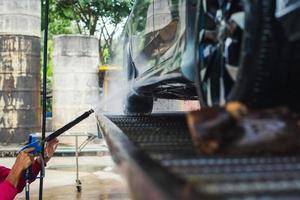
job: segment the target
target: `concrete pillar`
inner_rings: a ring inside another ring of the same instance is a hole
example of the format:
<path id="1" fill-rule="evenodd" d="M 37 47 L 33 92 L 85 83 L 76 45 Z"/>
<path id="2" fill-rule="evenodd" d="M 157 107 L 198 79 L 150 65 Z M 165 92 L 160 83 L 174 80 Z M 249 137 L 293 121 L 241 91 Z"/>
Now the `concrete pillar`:
<path id="1" fill-rule="evenodd" d="M 0 35 L 23 35 L 40 37 L 41 19 L 41 0 L 0 0 Z"/>
<path id="2" fill-rule="evenodd" d="M 99 62 L 98 39 L 90 36 L 74 35 L 61 35 L 54 38 L 54 51 L 53 86 L 53 101 L 52 105 L 53 117 L 53 129 L 56 130 L 86 111 L 90 109 L 95 108 L 100 101 L 100 89 L 98 85 L 98 68 Z M 96 120 L 93 114 L 92 116 L 71 129 L 67 134 L 74 134 L 87 132 L 97 134 Z M 60 140 L 66 143 L 71 143 L 75 139 L 71 138 L 67 139 L 61 138 Z"/>
<path id="3" fill-rule="evenodd" d="M 40 66 L 40 16 L 41 9 L 40 0 L 0 0 L 0 143 L 19 143 L 27 140 L 28 134 L 40 131 L 41 124 L 40 121 Z"/>

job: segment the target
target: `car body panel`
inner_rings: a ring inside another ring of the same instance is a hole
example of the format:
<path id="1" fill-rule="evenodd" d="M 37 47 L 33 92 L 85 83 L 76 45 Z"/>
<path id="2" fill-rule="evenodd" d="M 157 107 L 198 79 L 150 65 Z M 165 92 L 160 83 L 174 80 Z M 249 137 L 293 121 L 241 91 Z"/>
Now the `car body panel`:
<path id="1" fill-rule="evenodd" d="M 197 1 L 191 0 L 137 0 L 127 22 L 125 30 L 128 38 L 125 50 L 125 58 L 131 62 L 123 62 L 128 66 L 125 66 L 132 76 L 128 77 L 132 84 L 132 90 L 137 94 L 157 97 L 162 98 L 168 98 L 189 99 L 196 99 L 197 97 L 193 81 L 194 80 L 195 44 L 194 37 L 195 17 Z M 173 88 L 169 92 L 167 88 Z M 186 91 L 182 88 L 188 88 Z M 178 92 L 175 91 L 178 87 Z"/>

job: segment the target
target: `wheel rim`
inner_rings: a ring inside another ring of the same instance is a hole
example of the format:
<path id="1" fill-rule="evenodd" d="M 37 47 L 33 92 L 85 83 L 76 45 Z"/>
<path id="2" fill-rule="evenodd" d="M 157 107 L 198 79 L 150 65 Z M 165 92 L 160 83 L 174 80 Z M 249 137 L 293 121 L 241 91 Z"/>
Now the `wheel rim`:
<path id="1" fill-rule="evenodd" d="M 204 100 L 208 106 L 217 105 L 221 105 L 225 103 L 237 77 L 237 73 L 239 68 L 239 61 L 242 43 L 244 24 L 244 19 L 243 4 L 238 0 L 203 0 L 201 4 L 199 22 L 200 31 L 199 42 L 199 71 L 200 81 L 199 86 Z"/>

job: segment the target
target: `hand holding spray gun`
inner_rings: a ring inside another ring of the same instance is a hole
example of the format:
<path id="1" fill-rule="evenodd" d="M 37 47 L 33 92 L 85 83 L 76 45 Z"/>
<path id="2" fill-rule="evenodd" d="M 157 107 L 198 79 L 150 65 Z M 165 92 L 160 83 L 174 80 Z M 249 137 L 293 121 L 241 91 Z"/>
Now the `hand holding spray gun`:
<path id="1" fill-rule="evenodd" d="M 29 138 L 29 143 L 20 150 L 19 152 L 27 151 L 31 150 L 30 153 L 36 156 L 40 156 L 39 157 L 38 163 L 39 161 L 41 168 L 41 177 L 44 177 L 44 171 L 45 163 L 47 163 L 50 159 L 54 153 L 55 150 L 58 143 L 57 137 L 77 124 L 88 117 L 94 112 L 93 110 L 89 110 L 83 114 L 61 128 L 57 130 L 41 141 L 39 141 L 36 135 L 30 135 Z M 26 199 L 29 199 L 29 186 L 30 182 L 34 179 L 32 171 L 32 167 L 31 165 L 25 170 L 25 174 L 26 185 L 25 189 L 26 193 Z M 45 153 L 44 158 L 41 154 L 42 150 L 41 145 L 43 143 L 47 143 L 46 147 L 45 148 Z"/>

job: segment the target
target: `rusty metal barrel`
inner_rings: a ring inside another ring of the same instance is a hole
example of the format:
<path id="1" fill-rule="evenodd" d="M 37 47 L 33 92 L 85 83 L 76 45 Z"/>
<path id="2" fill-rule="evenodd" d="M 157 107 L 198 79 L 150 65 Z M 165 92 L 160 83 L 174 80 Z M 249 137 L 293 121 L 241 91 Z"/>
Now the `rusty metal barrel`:
<path id="1" fill-rule="evenodd" d="M 40 51 L 40 0 L 0 0 L 0 143 L 19 143 L 27 141 L 29 133 L 40 131 L 41 124 L 40 113 Z"/>
<path id="2" fill-rule="evenodd" d="M 98 41 L 97 37 L 77 35 L 61 35 L 54 38 L 54 45 L 53 60 L 54 64 L 53 71 L 53 101 L 52 105 L 53 117 L 53 129 L 56 130 L 86 111 L 90 109 L 95 108 L 100 101 L 100 90 L 98 78 L 99 53 L 98 46 Z M 91 116 L 71 129 L 65 134 L 92 133 L 97 133 L 97 127 L 95 117 Z M 66 141 L 62 142 L 71 144 L 73 142 Z M 61 142 L 65 138 L 60 138 Z M 73 138 L 69 138 L 69 140 L 73 140 Z"/>

